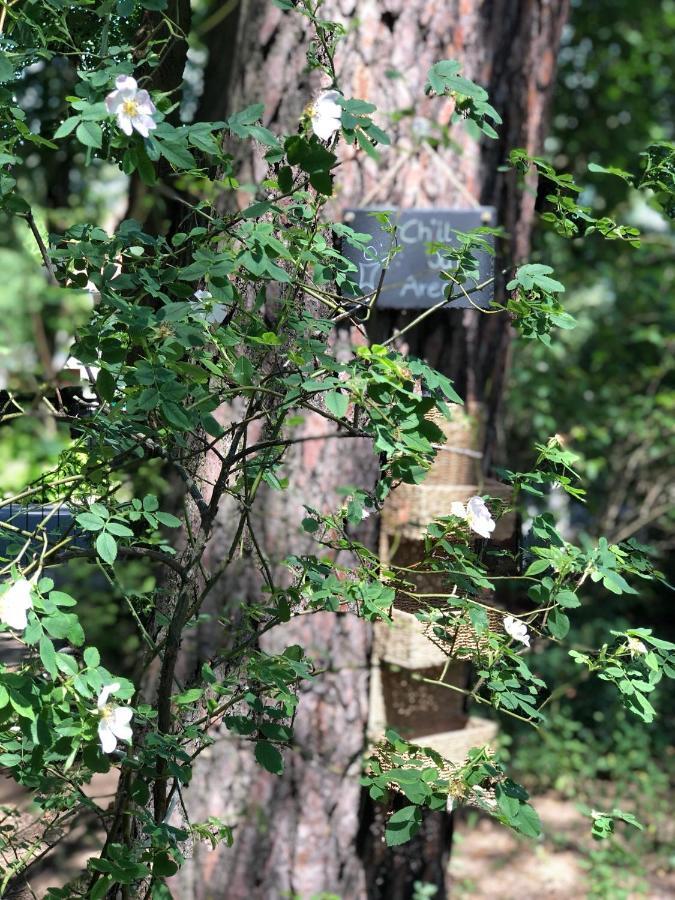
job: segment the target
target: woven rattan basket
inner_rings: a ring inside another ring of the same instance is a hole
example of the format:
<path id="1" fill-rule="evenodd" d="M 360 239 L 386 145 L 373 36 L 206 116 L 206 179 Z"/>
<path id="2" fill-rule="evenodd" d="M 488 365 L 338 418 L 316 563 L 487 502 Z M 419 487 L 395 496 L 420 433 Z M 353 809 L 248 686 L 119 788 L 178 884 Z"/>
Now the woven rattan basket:
<path id="1" fill-rule="evenodd" d="M 467 720 L 465 709 L 465 695 L 452 687 L 465 689 L 470 671 L 468 662 L 451 662 L 444 674 L 444 684 L 432 683 L 439 681 L 445 667 L 441 665 L 412 670 L 384 663 L 371 667 L 368 732 L 373 740 L 380 740 L 388 727 L 394 728 L 405 739 L 416 742 L 423 735 L 463 728 Z"/>
<path id="2" fill-rule="evenodd" d="M 455 625 L 450 621 L 427 624 L 425 628 L 425 637 L 448 657 L 460 659 L 470 657 L 489 647 L 489 637 L 487 633 L 479 634 L 464 616 L 462 621 Z M 489 609 L 487 613 L 489 631 L 504 634 L 503 615 L 500 611 Z M 448 619 L 454 618 L 449 614 Z"/>
<path id="3" fill-rule="evenodd" d="M 373 649 L 373 656 L 383 662 L 411 669 L 419 669 L 437 665 L 441 666 L 447 661 L 447 654 L 440 644 L 431 640 L 426 632 L 427 626 L 410 613 L 394 607 L 391 612 L 393 624 L 380 621 L 374 624 Z"/>
<path id="4" fill-rule="evenodd" d="M 478 717 L 468 717 L 465 727 L 459 730 L 455 730 L 423 736 L 414 741 L 421 746 L 428 747 L 434 750 L 453 765 L 460 765 L 466 760 L 470 748 L 493 744 L 498 732 L 498 726 L 496 722 Z"/>
<path id="5" fill-rule="evenodd" d="M 513 494 L 512 487 L 489 478 L 482 485 L 472 484 L 433 484 L 426 481 L 419 485 L 401 484 L 391 492 L 383 507 L 381 517 L 381 555 L 385 554 L 384 562 L 388 561 L 387 553 L 393 537 L 420 540 L 424 537 L 429 523 L 438 518 L 449 516 L 453 501 L 465 504 L 472 496 L 486 494 L 509 505 Z M 516 515 L 512 511 L 499 518 L 490 540 L 502 541 L 507 540 L 513 535 L 516 525 Z"/>
<path id="6" fill-rule="evenodd" d="M 449 604 L 445 597 L 435 597 L 430 595 L 450 595 L 453 591 L 453 587 L 448 576 L 442 572 L 432 571 L 432 561 L 423 562 L 424 546 L 419 540 L 404 540 L 398 542 L 392 559 L 387 561 L 403 569 L 397 575 L 401 584 L 400 589 L 396 591 L 394 607 L 411 614 L 430 608 L 447 609 Z M 419 600 L 415 595 L 420 595 Z"/>
<path id="7" fill-rule="evenodd" d="M 483 410 L 481 405 L 462 406 L 458 404 L 453 404 L 449 407 L 452 417 L 450 421 L 435 408 L 425 416 L 444 432 L 444 443 L 436 445 L 437 455 L 425 479 L 426 484 L 450 485 L 455 484 L 473 484 L 480 476 L 480 466 L 483 431 Z"/>

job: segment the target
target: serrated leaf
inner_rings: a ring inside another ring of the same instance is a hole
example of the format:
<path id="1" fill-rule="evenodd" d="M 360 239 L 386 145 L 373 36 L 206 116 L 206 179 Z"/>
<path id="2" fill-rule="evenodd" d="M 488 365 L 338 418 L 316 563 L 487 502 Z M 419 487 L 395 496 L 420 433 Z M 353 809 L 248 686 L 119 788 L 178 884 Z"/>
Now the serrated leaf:
<path id="1" fill-rule="evenodd" d="M 161 406 L 162 413 L 167 422 L 182 431 L 188 431 L 192 429 L 192 422 L 180 406 L 173 402 L 169 401 L 164 401 Z"/>
<path id="2" fill-rule="evenodd" d="M 92 513 L 82 513 L 77 516 L 76 520 L 79 525 L 86 530 L 93 531 L 99 531 L 104 527 L 105 523 L 101 517 Z"/>
<path id="3" fill-rule="evenodd" d="M 175 697 L 174 702 L 178 705 L 189 705 L 194 703 L 200 699 L 203 693 L 200 688 L 192 688 Z"/>
<path id="4" fill-rule="evenodd" d="M 167 527 L 173 528 L 180 527 L 182 523 L 180 519 L 173 515 L 169 513 L 159 511 L 155 513 L 155 516 L 160 523 Z"/>
<path id="5" fill-rule="evenodd" d="M 337 418 L 343 418 L 347 412 L 349 404 L 349 395 L 338 391 L 329 391 L 324 396 L 325 403 L 328 410 Z"/>
<path id="6" fill-rule="evenodd" d="M 107 530 L 112 534 L 118 537 L 134 537 L 134 532 L 128 527 L 118 522 L 111 521 L 107 523 Z"/>
<path id="7" fill-rule="evenodd" d="M 14 78 L 14 67 L 6 53 L 4 51 L 0 51 L 0 83 L 9 81 Z"/>
<path id="8" fill-rule="evenodd" d="M 33 708 L 30 700 L 19 693 L 12 690 L 10 693 L 10 703 L 13 708 L 21 718 L 25 718 L 32 721 L 36 719 L 36 714 Z"/>
<path id="9" fill-rule="evenodd" d="M 80 121 L 80 116 L 73 116 L 68 118 L 63 122 L 61 124 L 52 137 L 56 140 L 62 138 L 70 134 L 76 127 Z"/>
<path id="10" fill-rule="evenodd" d="M 556 595 L 555 599 L 562 607 L 569 608 L 575 608 L 580 607 L 581 603 L 577 595 L 572 590 L 562 590 Z"/>
<path id="11" fill-rule="evenodd" d="M 111 402 L 114 398 L 116 381 L 114 376 L 105 368 L 101 368 L 96 379 L 96 389 L 102 399 Z"/>
<path id="12" fill-rule="evenodd" d="M 246 356 L 240 356 L 235 364 L 232 375 L 233 379 L 239 384 L 246 386 L 252 385 L 253 381 L 253 367 L 251 362 Z"/>
<path id="13" fill-rule="evenodd" d="M 56 590 L 52 590 L 49 594 L 49 600 L 57 606 L 67 606 L 65 607 L 75 606 L 77 602 L 72 596 L 64 592 Z"/>
<path id="14" fill-rule="evenodd" d="M 94 149 L 98 149 L 102 147 L 102 132 L 100 127 L 96 122 L 88 121 L 82 121 L 77 127 L 76 132 L 76 136 L 81 143 L 86 146 Z"/>
<path id="15" fill-rule="evenodd" d="M 551 635 L 560 641 L 565 638 L 569 632 L 570 626 L 569 618 L 557 608 L 550 612 L 547 622 L 547 627 Z"/>
<path id="16" fill-rule="evenodd" d="M 538 837 L 541 833 L 541 821 L 535 809 L 529 803 L 521 803 L 517 813 L 512 820 L 512 826 L 520 833 L 529 837 Z"/>
<path id="17" fill-rule="evenodd" d="M 89 646 L 84 651 L 83 657 L 85 665 L 92 668 L 97 668 L 100 664 L 100 656 L 99 652 L 95 647 Z"/>
<path id="18" fill-rule="evenodd" d="M 264 740 L 258 740 L 255 746 L 255 758 L 260 765 L 268 771 L 274 774 L 281 774 L 284 768 L 283 757 L 277 748 L 269 742 Z"/>
<path id="19" fill-rule="evenodd" d="M 96 549 L 100 557 L 111 566 L 115 561 L 117 556 L 117 544 L 113 536 L 106 532 L 101 532 L 96 539 Z"/>
<path id="20" fill-rule="evenodd" d="M 393 814 L 388 821 L 385 830 L 385 838 L 387 846 L 397 846 L 407 842 L 418 832 L 421 824 L 421 809 L 417 806 L 407 806 Z"/>
<path id="21" fill-rule="evenodd" d="M 46 670 L 54 680 L 58 674 L 58 669 L 56 659 L 56 652 L 52 641 L 45 634 L 40 638 L 39 645 L 39 650 L 40 658 Z"/>

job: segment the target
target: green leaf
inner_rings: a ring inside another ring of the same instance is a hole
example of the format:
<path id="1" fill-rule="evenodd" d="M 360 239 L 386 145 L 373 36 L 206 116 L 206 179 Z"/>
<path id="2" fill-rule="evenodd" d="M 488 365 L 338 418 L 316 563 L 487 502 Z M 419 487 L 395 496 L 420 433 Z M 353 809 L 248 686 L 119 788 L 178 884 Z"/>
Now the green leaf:
<path id="1" fill-rule="evenodd" d="M 175 874 L 178 870 L 178 866 L 176 863 L 167 852 L 160 852 L 155 855 L 153 862 L 153 876 L 167 877 Z"/>
<path id="2" fill-rule="evenodd" d="M 117 545 L 113 536 L 106 532 L 101 532 L 96 539 L 96 549 L 99 555 L 104 561 L 110 565 L 114 563 L 117 556 Z"/>
<path id="3" fill-rule="evenodd" d="M 83 121 L 77 127 L 76 132 L 76 136 L 81 143 L 86 146 L 92 148 L 97 149 L 102 147 L 102 132 L 100 127 L 96 122 L 88 121 Z"/>
<path id="4" fill-rule="evenodd" d="M 73 116 L 66 119 L 57 129 L 53 136 L 55 140 L 62 138 L 68 135 L 73 131 L 80 121 L 80 116 Z"/>
<path id="5" fill-rule="evenodd" d="M 281 754 L 275 746 L 269 742 L 264 740 L 258 740 L 255 746 L 255 757 L 258 763 L 266 770 L 274 774 L 282 774 L 284 767 L 283 758 Z"/>
<path id="6" fill-rule="evenodd" d="M 293 176 L 292 169 L 288 166 L 284 166 L 279 169 L 278 176 L 277 175 L 279 188 L 283 193 L 288 193 L 292 190 L 293 182 Z"/>
<path id="7" fill-rule="evenodd" d="M 15 753 L 0 753 L 0 765 L 4 767 L 11 768 L 19 766 L 23 761 L 22 755 Z"/>
<path id="8" fill-rule="evenodd" d="M 592 162 L 588 164 L 588 169 L 590 172 L 602 174 L 608 174 L 616 176 L 620 178 L 630 185 L 633 185 L 634 181 L 633 176 L 624 170 L 612 166 L 606 167 Z"/>
<path id="9" fill-rule="evenodd" d="M 237 360 L 232 373 L 233 379 L 238 383 L 244 386 L 249 386 L 253 384 L 253 367 L 251 362 L 246 356 L 240 356 Z"/>
<path id="10" fill-rule="evenodd" d="M 162 413 L 167 422 L 182 431 L 189 431 L 193 427 L 192 422 L 180 406 L 175 403 L 170 401 L 165 401 L 161 406 Z"/>
<path id="11" fill-rule="evenodd" d="M 105 521 L 97 515 L 90 513 L 82 513 L 77 516 L 76 520 L 79 525 L 86 530 L 95 531 L 101 530 L 105 526 Z"/>
<path id="12" fill-rule="evenodd" d="M 376 111 L 377 107 L 373 104 L 363 100 L 355 98 L 350 99 L 338 98 L 337 102 L 342 108 L 353 115 L 367 115 Z"/>
<path id="13" fill-rule="evenodd" d="M 337 418 L 343 418 L 347 412 L 349 404 L 349 395 L 338 391 L 329 391 L 324 396 L 325 403 L 328 410 Z"/>
<path id="14" fill-rule="evenodd" d="M 100 664 L 100 656 L 99 652 L 95 647 L 89 646 L 84 651 L 83 657 L 85 665 L 92 668 L 97 668 Z"/>
<path id="15" fill-rule="evenodd" d="M 169 513 L 158 511 L 154 515 L 160 523 L 167 527 L 173 528 L 180 527 L 182 523 L 180 519 Z"/>
<path id="16" fill-rule="evenodd" d="M 199 688 L 192 688 L 175 697 L 174 702 L 178 705 L 189 705 L 194 703 L 202 697 L 203 691 Z"/>
<path id="17" fill-rule="evenodd" d="M 157 139 L 161 153 L 174 168 L 179 169 L 190 170 L 194 168 L 196 164 L 195 159 L 182 143 L 177 140 Z"/>
<path id="18" fill-rule="evenodd" d="M 152 887 L 152 891 L 151 900 L 173 900 L 173 895 L 164 881 L 156 881 Z"/>
<path id="19" fill-rule="evenodd" d="M 76 614 L 59 613 L 55 615 L 42 618 L 44 627 L 51 637 L 59 639 L 66 639 L 76 646 L 80 646 L 84 640 L 84 633 Z M 63 672 L 66 667 L 68 657 L 63 654 L 57 654 L 57 664 Z M 77 671 L 77 666 L 75 663 L 75 671 Z"/>
<path id="20" fill-rule="evenodd" d="M 106 368 L 101 368 L 96 379 L 96 388 L 102 399 L 109 402 L 114 399 L 116 382 L 115 378 Z"/>
<path id="21" fill-rule="evenodd" d="M 421 825 L 421 811 L 418 806 L 410 805 L 394 813 L 388 820 L 385 830 L 385 838 L 387 846 L 397 846 L 407 842 L 418 832 Z"/>
<path id="22" fill-rule="evenodd" d="M 49 594 L 49 599 L 55 606 L 64 606 L 68 607 L 76 605 L 77 601 L 68 594 L 57 590 L 52 590 Z"/>
<path id="23" fill-rule="evenodd" d="M 511 820 L 512 827 L 522 834 L 529 837 L 538 837 L 541 833 L 541 821 L 535 809 L 529 803 L 521 803 L 517 813 Z"/>
<path id="24" fill-rule="evenodd" d="M 638 592 L 628 584 L 628 583 L 618 572 L 611 570 L 603 570 L 603 584 L 606 589 L 615 594 L 620 595 L 624 593 L 637 594 Z"/>
<path id="25" fill-rule="evenodd" d="M 245 218 L 257 218 L 275 207 L 269 201 L 259 201 L 244 209 L 240 214 Z"/>
<path id="26" fill-rule="evenodd" d="M 311 186 L 320 193 L 326 196 L 331 196 L 333 192 L 333 183 L 331 174 L 327 171 L 311 172 L 309 179 Z"/>
<path id="27" fill-rule="evenodd" d="M 533 576 L 541 573 L 548 569 L 551 565 L 550 561 L 542 559 L 536 559 L 528 567 L 525 573 L 525 576 Z"/>
<path id="28" fill-rule="evenodd" d="M 89 896 L 90 900 L 103 900 L 108 892 L 113 882 L 112 876 L 106 875 L 102 878 L 98 879 L 89 892 Z"/>
<path id="29" fill-rule="evenodd" d="M 39 650 L 40 658 L 46 670 L 54 680 L 58 674 L 58 669 L 56 661 L 56 652 L 52 641 L 45 634 L 40 638 L 39 645 Z"/>
<path id="30" fill-rule="evenodd" d="M 17 691 L 10 690 L 10 704 L 20 717 L 32 720 L 36 720 L 36 714 L 30 699 L 25 697 Z"/>
<path id="31" fill-rule="evenodd" d="M 579 598 L 572 590 L 562 590 L 556 595 L 555 599 L 562 607 L 569 608 L 578 608 L 581 604 Z"/>
<path id="32" fill-rule="evenodd" d="M 128 527 L 118 522 L 111 521 L 107 523 L 106 529 L 112 534 L 118 537 L 134 537 L 134 532 Z"/>
<path id="33" fill-rule="evenodd" d="M 14 68 L 8 56 L 4 51 L 0 51 L 0 83 L 9 81 L 14 78 Z"/>
<path id="34" fill-rule="evenodd" d="M 547 622 L 548 629 L 552 636 L 559 640 L 564 639 L 568 634 L 570 627 L 569 618 L 557 608 L 550 612 Z"/>

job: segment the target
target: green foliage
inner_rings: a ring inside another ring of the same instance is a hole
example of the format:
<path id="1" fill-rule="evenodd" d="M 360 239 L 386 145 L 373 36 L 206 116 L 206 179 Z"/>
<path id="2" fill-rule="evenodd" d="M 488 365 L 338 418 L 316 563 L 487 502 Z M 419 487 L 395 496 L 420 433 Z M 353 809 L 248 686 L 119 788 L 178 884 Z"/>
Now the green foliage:
<path id="1" fill-rule="evenodd" d="M 487 748 L 471 749 L 464 764 L 449 767 L 440 755 L 428 747 L 419 747 L 402 739 L 397 733 L 389 729 L 385 740 L 376 748 L 375 753 L 368 761 L 368 770 L 361 780 L 374 800 L 383 800 L 391 787 L 409 802 L 388 817 L 385 838 L 388 846 L 396 846 L 406 842 L 416 835 L 421 826 L 423 808 L 435 810 L 451 808 L 456 801 L 475 806 L 527 837 L 537 837 L 540 833 L 540 824 L 537 814 L 528 802 L 528 792 L 508 778 Z"/>
<path id="2" fill-rule="evenodd" d="M 473 137 L 479 138 L 481 133 L 495 140 L 498 136 L 492 123 L 499 125 L 502 121 L 500 116 L 488 101 L 488 94 L 486 90 L 460 74 L 461 64 L 454 60 L 444 60 L 433 65 L 429 71 L 425 92 L 440 95 L 450 95 L 455 101 L 455 110 L 452 121 L 466 120 L 467 129 Z"/>
<path id="3" fill-rule="evenodd" d="M 600 841 L 605 840 L 614 833 L 615 822 L 620 821 L 639 829 L 643 831 L 643 825 L 630 813 L 615 808 L 609 813 L 605 813 L 594 810 L 590 811 L 588 814 L 592 820 L 592 834 L 593 838 Z"/>
<path id="4" fill-rule="evenodd" d="M 519 445 L 533 432 L 558 432 L 587 488 L 583 510 L 576 502 L 559 502 L 545 484 L 536 508 L 550 508 L 562 518 L 568 539 L 605 533 L 610 544 L 628 540 L 673 582 L 668 552 L 673 532 L 672 500 L 665 486 L 673 482 L 672 455 L 666 445 L 673 428 L 671 348 L 665 335 L 672 333 L 672 227 L 665 217 L 672 216 L 672 60 L 668 48 L 673 12 L 671 3 L 651 3 L 637 26 L 629 3 L 575 4 L 559 60 L 560 89 L 556 96 L 546 162 L 563 181 L 539 192 L 538 206 L 555 230 L 564 208 L 554 195 L 570 193 L 570 180 L 560 173 L 569 169 L 592 216 L 641 227 L 640 248 L 632 248 L 629 241 L 562 242 L 555 233 L 538 232 L 539 259 L 565 274 L 565 308 L 578 321 L 575 331 L 563 331 L 548 348 L 533 342 L 517 347 L 511 382 L 510 462 L 523 465 Z M 625 826 L 588 857 L 592 896 L 615 898 L 650 889 L 634 881 L 644 877 L 646 860 L 658 853 L 666 866 L 670 851 L 665 841 L 674 772 L 666 747 L 672 742 L 672 721 L 667 702 L 668 684 L 647 663 L 634 642 L 649 643 L 633 634 L 646 616 L 658 627 L 657 634 L 672 641 L 671 590 L 665 584 L 641 581 L 638 595 L 614 594 L 608 605 L 588 583 L 580 594 L 583 606 L 572 613 L 569 639 L 583 657 L 593 656 L 585 648 L 605 645 L 606 656 L 619 661 L 603 678 L 584 657 L 570 669 L 561 649 L 550 647 L 540 658 L 541 675 L 548 682 L 554 672 L 561 685 L 547 705 L 549 739 L 542 745 L 520 733 L 514 746 L 513 767 L 538 791 L 553 787 L 589 807 L 629 809 L 646 825 L 644 833 Z M 659 726 L 645 730 L 643 720 L 659 710 Z M 661 648 L 658 665 L 668 666 L 668 648 Z M 598 581 L 612 591 L 614 576 Z"/>

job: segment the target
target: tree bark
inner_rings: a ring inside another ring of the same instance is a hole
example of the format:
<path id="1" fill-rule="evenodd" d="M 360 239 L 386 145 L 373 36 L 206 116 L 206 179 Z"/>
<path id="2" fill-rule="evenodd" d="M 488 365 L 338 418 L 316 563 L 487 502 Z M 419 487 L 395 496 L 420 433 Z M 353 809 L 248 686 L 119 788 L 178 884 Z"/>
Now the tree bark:
<path id="1" fill-rule="evenodd" d="M 331 213 L 338 217 L 342 208 L 374 204 L 405 207 L 493 205 L 509 238 L 499 247 L 498 273 L 528 252 L 535 194 L 498 168 L 512 147 L 524 147 L 531 153 L 541 150 L 554 80 L 556 51 L 567 11 L 567 0 L 485 0 L 326 0 L 320 15 L 344 22 L 350 32 L 338 51 L 337 68 L 344 94 L 375 102 L 393 143 L 377 163 L 341 145 L 341 168 Z M 346 898 L 411 898 L 415 879 L 437 885 L 437 899 L 447 896 L 447 866 L 452 822 L 443 814 L 428 815 L 421 833 L 410 846 L 387 851 L 382 841 L 383 812 L 362 795 L 359 780 L 368 712 L 369 627 L 353 615 L 324 613 L 300 618 L 268 634 L 260 644 L 274 652 L 299 642 L 327 671 L 305 687 L 295 725 L 295 747 L 286 753 L 286 772 L 280 779 L 261 770 L 252 759 L 251 746 L 223 734 L 199 761 L 186 803 L 195 819 L 215 814 L 236 823 L 234 847 L 208 851 L 198 846 L 180 878 L 176 896 L 198 900 L 266 900 L 294 896 L 307 900 L 324 891 Z M 306 71 L 305 50 L 310 37 L 304 18 L 266 3 L 241 0 L 237 12 L 208 34 L 210 57 L 199 117 L 214 120 L 254 102 L 265 102 L 265 126 L 292 133 L 305 106 L 324 85 Z M 407 349 L 450 376 L 465 399 L 485 402 L 488 412 L 484 459 L 487 467 L 499 451 L 499 413 L 509 358 L 510 328 L 504 316 L 484 316 L 471 309 L 437 314 L 405 338 Z M 260 495 L 256 522 L 266 555 L 276 567 L 285 554 L 311 552 L 311 541 L 299 531 L 304 502 L 322 510 L 335 507 L 341 484 L 371 486 L 377 469 L 368 443 L 325 439 L 302 443 L 288 458 L 289 490 Z M 430 65 L 446 57 L 460 60 L 465 75 L 484 85 L 503 120 L 499 140 L 477 144 L 458 125 L 452 128 L 453 143 L 435 152 L 420 140 L 424 116 L 447 126 L 453 103 L 425 98 L 422 90 Z M 229 611 L 256 600 L 260 586 L 245 557 L 227 579 L 221 601 Z M 379 341 L 410 320 L 406 311 L 378 313 L 370 327 L 371 337 Z M 240 183 L 262 179 L 265 165 L 253 155 L 241 161 Z M 227 540 L 227 509 L 206 553 L 216 560 Z M 213 628 L 199 632 L 199 653 L 209 657 L 219 649 Z M 325 419 L 304 423 L 304 436 L 326 433 Z M 375 528 L 369 519 L 363 539 L 374 542 Z M 413 109 L 390 124 L 386 114 Z M 336 337 L 338 353 L 349 340 L 345 333 Z M 497 291 L 503 291 L 503 278 L 498 276 Z"/>

